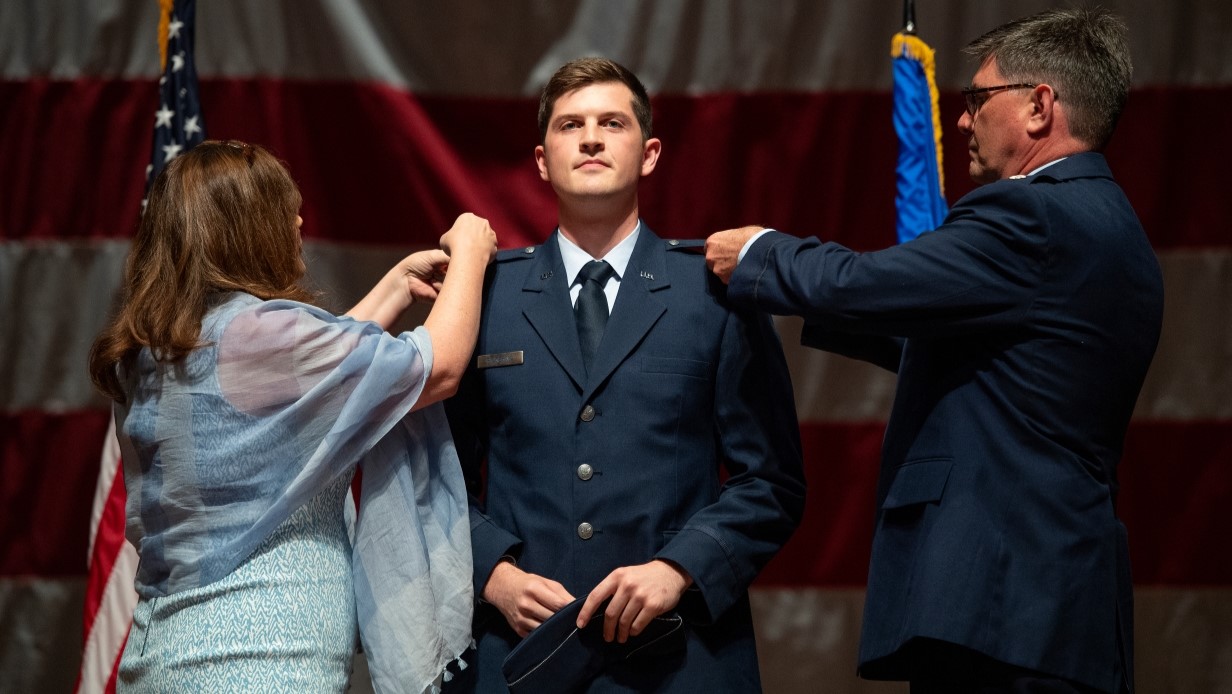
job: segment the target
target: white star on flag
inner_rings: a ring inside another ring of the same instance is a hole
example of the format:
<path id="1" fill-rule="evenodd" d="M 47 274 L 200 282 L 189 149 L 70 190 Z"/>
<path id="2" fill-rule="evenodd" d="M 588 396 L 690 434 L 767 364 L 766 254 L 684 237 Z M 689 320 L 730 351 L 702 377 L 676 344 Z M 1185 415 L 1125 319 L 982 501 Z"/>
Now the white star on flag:
<path id="1" fill-rule="evenodd" d="M 193 116 L 185 119 L 184 129 L 185 137 L 190 138 L 195 133 L 202 133 L 203 131 L 198 122 L 198 116 Z"/>
<path id="2" fill-rule="evenodd" d="M 182 145 L 173 143 L 162 147 L 165 155 L 164 163 L 169 162 L 177 156 L 183 148 Z"/>
<path id="3" fill-rule="evenodd" d="M 172 39 L 179 38 L 181 29 L 184 23 L 173 17 L 169 23 L 168 30 L 168 40 Z"/>
<path id="4" fill-rule="evenodd" d="M 178 71 L 182 69 L 184 65 L 185 58 L 183 52 L 181 52 L 171 56 L 173 68 L 172 66 L 172 71 Z"/>
<path id="5" fill-rule="evenodd" d="M 156 128 L 163 127 L 171 127 L 172 123 L 171 119 L 176 113 L 165 104 L 164 103 L 156 113 Z"/>

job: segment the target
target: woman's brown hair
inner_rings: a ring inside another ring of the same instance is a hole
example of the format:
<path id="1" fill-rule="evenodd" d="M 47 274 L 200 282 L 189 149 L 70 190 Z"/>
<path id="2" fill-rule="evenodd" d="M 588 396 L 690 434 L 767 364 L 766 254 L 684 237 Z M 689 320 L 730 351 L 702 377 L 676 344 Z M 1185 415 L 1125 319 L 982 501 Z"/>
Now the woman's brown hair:
<path id="1" fill-rule="evenodd" d="M 200 345 L 201 320 L 219 292 L 242 291 L 263 299 L 313 300 L 313 296 L 298 284 L 305 271 L 296 219 L 302 198 L 286 168 L 264 148 L 235 141 L 206 141 L 171 161 L 155 179 L 125 266 L 123 301 L 117 315 L 96 338 L 89 357 L 89 369 L 96 388 L 120 403 L 126 399 L 115 368 L 147 346 L 156 360 L 176 362 Z"/>

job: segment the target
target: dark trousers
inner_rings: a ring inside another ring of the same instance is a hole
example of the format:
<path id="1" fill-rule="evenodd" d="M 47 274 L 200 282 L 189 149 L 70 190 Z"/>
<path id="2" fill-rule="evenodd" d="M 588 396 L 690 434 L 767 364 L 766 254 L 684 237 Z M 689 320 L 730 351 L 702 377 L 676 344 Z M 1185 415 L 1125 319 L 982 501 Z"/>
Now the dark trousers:
<path id="1" fill-rule="evenodd" d="M 954 644 L 926 639 L 916 639 L 909 645 L 910 681 L 910 694 L 1104 694 L 1099 690 L 1064 679 L 997 661 L 977 652 Z"/>

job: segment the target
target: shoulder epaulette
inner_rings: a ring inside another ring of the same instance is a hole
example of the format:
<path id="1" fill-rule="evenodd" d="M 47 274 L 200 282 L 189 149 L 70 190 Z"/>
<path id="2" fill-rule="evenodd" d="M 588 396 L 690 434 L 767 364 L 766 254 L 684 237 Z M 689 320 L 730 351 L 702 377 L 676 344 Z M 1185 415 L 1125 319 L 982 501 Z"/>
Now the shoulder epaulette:
<path id="1" fill-rule="evenodd" d="M 705 239 L 667 239 L 663 241 L 668 251 L 674 250 L 692 253 L 699 253 L 704 252 Z"/>
<path id="2" fill-rule="evenodd" d="M 540 251 L 538 246 L 526 246 L 517 248 L 503 250 L 499 251 L 496 258 L 496 262 L 502 262 L 520 259 L 526 259 L 533 258 L 536 253 Z"/>

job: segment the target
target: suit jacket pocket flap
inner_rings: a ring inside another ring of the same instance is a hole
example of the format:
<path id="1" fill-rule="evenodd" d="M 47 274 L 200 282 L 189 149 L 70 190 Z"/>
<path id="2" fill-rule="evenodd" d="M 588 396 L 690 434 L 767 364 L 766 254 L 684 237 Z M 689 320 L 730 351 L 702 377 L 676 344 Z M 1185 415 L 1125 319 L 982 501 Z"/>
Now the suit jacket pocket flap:
<path id="1" fill-rule="evenodd" d="M 951 458 L 912 461 L 898 468 L 885 500 L 882 505 L 883 509 L 893 509 L 911 505 L 940 501 L 953 463 Z"/>
<path id="2" fill-rule="evenodd" d="M 709 378 L 711 371 L 710 362 L 680 358 L 647 356 L 642 359 L 641 366 L 642 373 L 676 374 L 704 379 Z"/>

